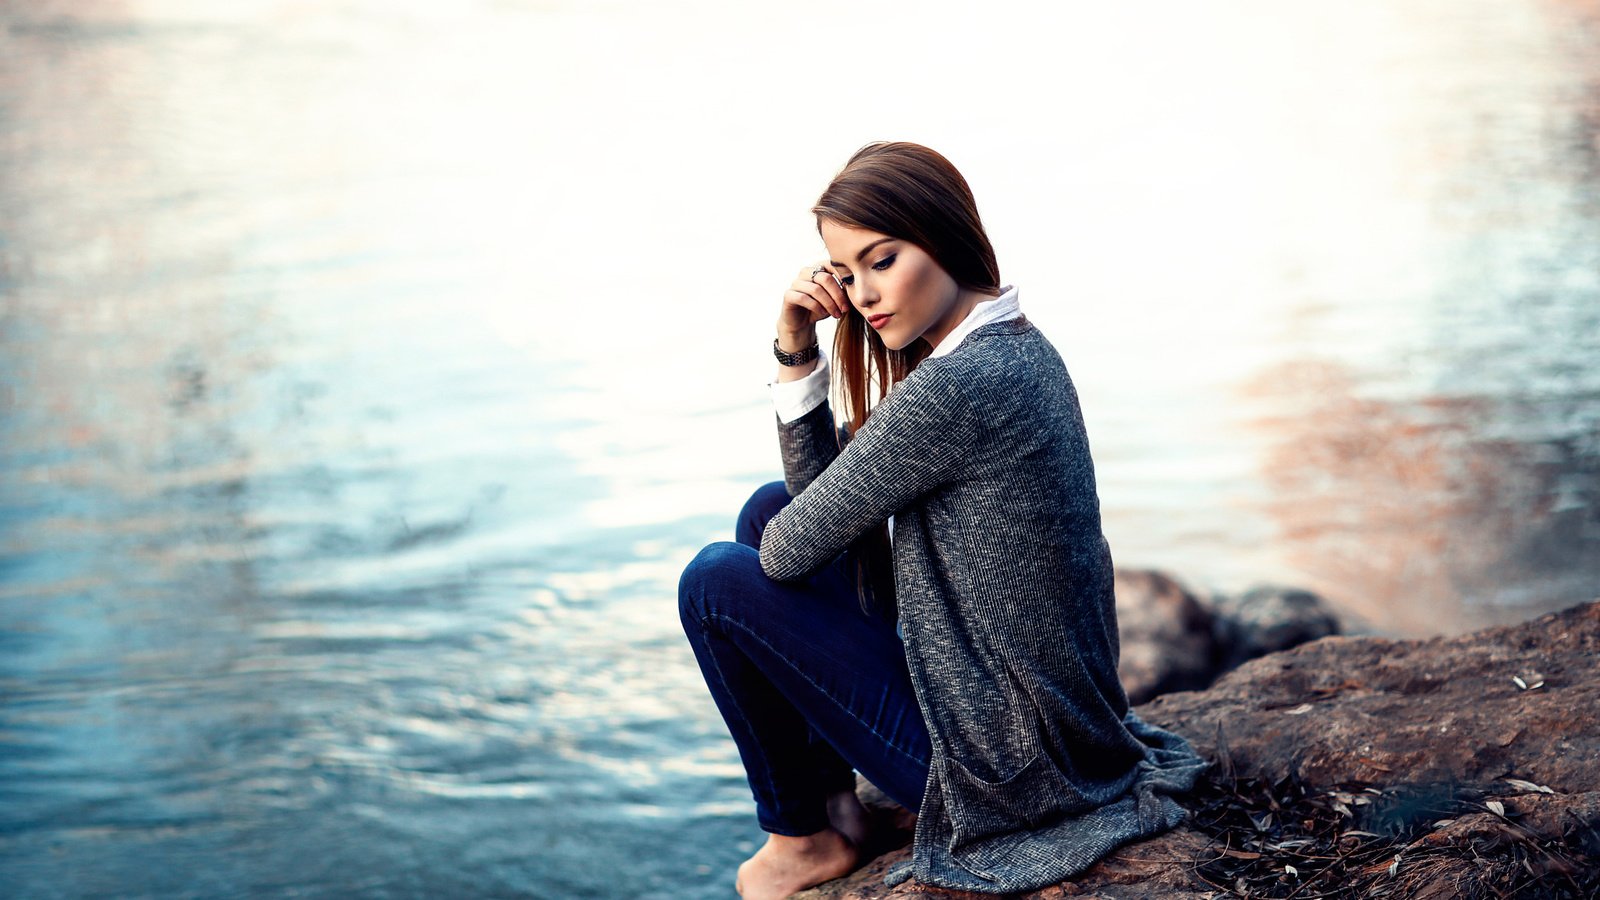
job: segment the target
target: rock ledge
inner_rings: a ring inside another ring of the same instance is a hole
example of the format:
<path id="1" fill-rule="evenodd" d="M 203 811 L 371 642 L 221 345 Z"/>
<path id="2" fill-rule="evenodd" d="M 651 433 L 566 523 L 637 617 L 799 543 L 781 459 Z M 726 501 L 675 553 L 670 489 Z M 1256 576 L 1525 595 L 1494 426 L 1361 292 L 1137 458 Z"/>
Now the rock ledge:
<path id="1" fill-rule="evenodd" d="M 1333 635 L 1245 662 L 1205 689 L 1163 694 L 1136 708 L 1145 720 L 1185 735 L 1201 754 L 1217 762 L 1193 800 L 1193 820 L 1170 832 L 1120 849 L 1069 882 L 1019 896 L 1031 900 L 1052 898 L 1217 897 L 1456 897 L 1488 896 L 1600 897 L 1600 608 L 1597 600 L 1516 624 L 1450 637 L 1408 640 Z M 807 900 L 901 897 L 994 898 L 916 885 L 914 880 L 891 890 L 881 884 L 884 870 L 909 854 L 908 816 L 864 783 L 862 792 L 881 829 L 877 857 L 850 875 L 793 896 Z"/>

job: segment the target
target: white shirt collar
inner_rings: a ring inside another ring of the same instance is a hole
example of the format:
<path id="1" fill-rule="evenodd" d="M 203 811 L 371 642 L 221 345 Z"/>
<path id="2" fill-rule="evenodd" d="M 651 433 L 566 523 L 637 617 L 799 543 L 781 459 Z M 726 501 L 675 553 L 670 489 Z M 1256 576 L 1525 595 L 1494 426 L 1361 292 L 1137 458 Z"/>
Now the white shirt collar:
<path id="1" fill-rule="evenodd" d="M 977 302 L 969 313 L 933 350 L 928 356 L 936 357 L 952 352 L 969 332 L 985 324 L 1015 318 L 1021 314 L 1017 286 L 1005 285 L 999 297 Z"/>

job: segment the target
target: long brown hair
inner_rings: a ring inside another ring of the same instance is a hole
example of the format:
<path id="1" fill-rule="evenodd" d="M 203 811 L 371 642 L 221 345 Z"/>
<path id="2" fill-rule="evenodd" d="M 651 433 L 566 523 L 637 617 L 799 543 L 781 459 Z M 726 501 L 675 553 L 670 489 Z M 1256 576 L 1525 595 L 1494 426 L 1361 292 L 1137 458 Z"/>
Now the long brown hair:
<path id="1" fill-rule="evenodd" d="M 968 182 L 946 158 L 932 149 L 912 142 L 879 142 L 861 146 L 832 180 L 813 207 L 820 236 L 823 219 L 846 226 L 862 228 L 907 241 L 927 252 L 962 288 L 999 293 L 999 276 L 994 251 L 983 227 Z M 851 302 L 835 330 L 832 356 L 840 372 L 842 407 L 850 439 L 895 383 L 907 376 L 933 349 L 921 338 L 901 350 L 890 350 Z M 880 523 L 852 545 L 857 595 L 863 611 L 894 617 L 898 612 L 887 523 Z M 868 403 L 869 386 L 876 383 L 876 397 Z"/>

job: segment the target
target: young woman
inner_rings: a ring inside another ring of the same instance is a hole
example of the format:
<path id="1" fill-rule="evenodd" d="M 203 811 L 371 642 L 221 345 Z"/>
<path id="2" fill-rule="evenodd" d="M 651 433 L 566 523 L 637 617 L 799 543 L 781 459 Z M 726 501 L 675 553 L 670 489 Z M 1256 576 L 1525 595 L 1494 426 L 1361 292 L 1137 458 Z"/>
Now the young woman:
<path id="1" fill-rule="evenodd" d="M 739 867 L 736 889 L 747 899 L 780 897 L 855 869 L 865 818 L 854 792 L 855 771 L 918 815 L 911 856 L 887 871 L 886 885 L 908 881 L 991 894 L 1028 890 L 1066 880 L 1122 844 L 1169 829 L 1189 815 L 1176 800 L 1208 765 L 1183 738 L 1138 719 L 1120 685 L 1111 553 L 1103 536 L 1093 465 L 1075 388 L 1056 349 L 1021 312 L 1016 285 L 1003 285 L 967 182 L 942 155 L 915 143 L 878 141 L 856 152 L 813 207 L 828 260 L 803 269 L 782 296 L 774 350 L 781 364 L 772 388 L 785 478 L 756 489 L 737 518 L 735 540 L 710 543 L 686 567 L 679 584 L 680 614 L 690 643 L 747 771 L 766 845 Z M 829 358 L 817 344 L 815 324 L 827 316 L 837 320 L 832 350 L 840 371 L 846 422 L 837 428 L 829 400 Z"/>

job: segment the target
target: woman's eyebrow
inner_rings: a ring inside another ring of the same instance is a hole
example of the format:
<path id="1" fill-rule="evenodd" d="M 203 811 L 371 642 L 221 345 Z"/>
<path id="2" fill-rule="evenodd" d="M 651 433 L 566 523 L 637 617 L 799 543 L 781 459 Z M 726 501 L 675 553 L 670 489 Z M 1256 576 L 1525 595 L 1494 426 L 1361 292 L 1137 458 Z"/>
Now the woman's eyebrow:
<path id="1" fill-rule="evenodd" d="M 885 237 L 874 241 L 863 247 L 856 257 L 858 262 L 862 261 L 868 252 L 877 245 L 887 241 L 894 240 L 894 237 Z M 831 265 L 848 267 L 845 264 L 835 260 L 830 260 Z"/>

